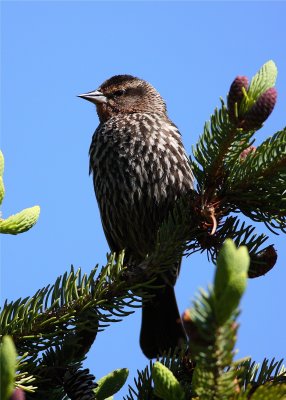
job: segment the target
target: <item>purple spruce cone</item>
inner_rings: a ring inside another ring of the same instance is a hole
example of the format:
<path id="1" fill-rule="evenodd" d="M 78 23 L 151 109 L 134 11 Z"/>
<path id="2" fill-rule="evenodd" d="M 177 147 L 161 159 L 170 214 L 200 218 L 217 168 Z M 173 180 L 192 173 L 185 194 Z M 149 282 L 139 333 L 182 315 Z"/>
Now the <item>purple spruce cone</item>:
<path id="1" fill-rule="evenodd" d="M 238 107 L 238 109 L 243 98 L 243 87 L 247 92 L 249 81 L 248 83 L 248 78 L 245 76 L 237 76 L 231 84 L 227 100 L 227 103 L 230 120 L 234 123 L 236 119 L 235 116 L 235 103 L 237 103 Z"/>
<path id="2" fill-rule="evenodd" d="M 13 392 L 11 396 L 10 395 L 9 400 L 25 400 L 26 396 L 25 398 L 25 392 L 20 388 L 16 388 Z"/>
<path id="3" fill-rule="evenodd" d="M 256 147 L 251 145 L 251 146 L 248 147 L 241 152 L 240 157 L 240 161 L 244 161 L 248 155 L 255 152 L 256 151 Z"/>
<path id="4" fill-rule="evenodd" d="M 276 103 L 277 97 L 277 92 L 276 88 L 272 87 L 267 90 L 259 97 L 255 103 L 251 108 L 243 117 L 243 119 L 239 125 L 239 126 L 245 130 L 255 129 L 259 129 L 261 126 L 269 116 L 273 110 Z"/>

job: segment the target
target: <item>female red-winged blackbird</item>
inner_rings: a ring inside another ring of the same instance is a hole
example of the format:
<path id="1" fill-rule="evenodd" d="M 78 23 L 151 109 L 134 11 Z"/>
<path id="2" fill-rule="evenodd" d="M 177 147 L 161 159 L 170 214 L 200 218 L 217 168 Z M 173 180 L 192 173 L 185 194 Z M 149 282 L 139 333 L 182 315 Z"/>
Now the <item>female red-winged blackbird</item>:
<path id="1" fill-rule="evenodd" d="M 79 96 L 96 104 L 100 123 L 93 136 L 90 148 L 90 170 L 93 174 L 94 188 L 100 211 L 104 231 L 111 250 L 115 252 L 125 249 L 127 258 L 134 263 L 142 261 L 154 246 L 157 231 L 164 219 L 174 206 L 176 200 L 193 188 L 193 174 L 177 128 L 167 116 L 165 102 L 159 94 L 148 82 L 129 75 L 119 75 L 111 78 L 103 83 L 97 90 Z M 177 276 L 167 280 L 158 276 L 158 282 L 165 285 L 165 289 L 158 289 L 152 300 L 143 305 L 140 344 L 144 354 L 149 358 L 153 358 L 165 351 L 178 345 L 185 337 L 179 314 L 173 287 Z"/>

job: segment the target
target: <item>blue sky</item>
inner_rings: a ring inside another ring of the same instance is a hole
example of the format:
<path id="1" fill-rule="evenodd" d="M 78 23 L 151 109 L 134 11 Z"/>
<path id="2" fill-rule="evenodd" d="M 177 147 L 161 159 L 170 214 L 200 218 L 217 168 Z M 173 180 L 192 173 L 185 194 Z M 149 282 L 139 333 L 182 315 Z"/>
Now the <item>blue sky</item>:
<path id="1" fill-rule="evenodd" d="M 108 77 L 121 73 L 133 74 L 150 81 L 166 100 L 170 117 L 177 125 L 182 133 L 185 146 L 190 154 L 202 130 L 203 125 L 219 102 L 219 96 L 225 97 L 231 82 L 236 75 L 252 75 L 270 58 L 278 65 L 278 104 L 266 124 L 256 135 L 258 143 L 285 126 L 286 86 L 285 29 L 286 3 L 282 2 L 77 2 L 27 2 L 2 1 L 1 98 L 1 144 L 6 162 L 5 178 L 6 194 L 2 209 L 4 217 L 35 204 L 41 205 L 41 215 L 37 225 L 31 231 L 19 236 L 3 236 L 1 246 L 1 282 L 2 298 L 14 299 L 31 295 L 39 288 L 55 281 L 56 277 L 69 269 L 71 264 L 88 273 L 96 263 L 104 264 L 108 249 L 102 230 L 91 179 L 88 175 L 88 150 L 92 134 L 99 123 L 93 105 L 76 98 L 77 94 L 94 89 Z M 270 235 L 279 255 L 276 267 L 265 277 L 250 281 L 243 300 L 238 343 L 239 356 L 252 355 L 255 360 L 262 361 L 264 357 L 284 357 L 286 320 L 284 309 L 286 282 L 286 264 L 285 237 Z M 147 363 L 139 348 L 140 311 L 107 329 L 105 333 L 99 335 L 85 363 L 98 378 L 116 368 L 126 367 L 130 369 L 130 383 L 137 369 L 144 368 Z M 208 262 L 205 254 L 197 254 L 185 260 L 176 289 L 180 310 L 187 309 L 198 287 L 204 287 L 212 281 L 214 267 Z M 116 398 L 120 399 L 128 391 L 126 386 Z M 258 225 L 258 232 L 266 232 L 264 226 Z"/>

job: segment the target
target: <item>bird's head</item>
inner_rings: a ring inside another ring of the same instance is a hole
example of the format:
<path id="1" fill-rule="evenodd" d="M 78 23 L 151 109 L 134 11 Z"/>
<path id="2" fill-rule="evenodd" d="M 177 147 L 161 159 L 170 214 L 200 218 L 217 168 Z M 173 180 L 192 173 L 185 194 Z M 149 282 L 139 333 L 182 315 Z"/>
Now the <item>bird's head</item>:
<path id="1" fill-rule="evenodd" d="M 101 122 L 105 122 L 110 118 L 118 114 L 128 114 L 140 112 L 166 114 L 166 106 L 164 101 L 160 95 L 152 85 L 145 81 L 130 75 L 116 75 L 104 82 L 97 90 L 80 95 L 78 96 L 89 101 L 96 105 L 99 118 Z"/>

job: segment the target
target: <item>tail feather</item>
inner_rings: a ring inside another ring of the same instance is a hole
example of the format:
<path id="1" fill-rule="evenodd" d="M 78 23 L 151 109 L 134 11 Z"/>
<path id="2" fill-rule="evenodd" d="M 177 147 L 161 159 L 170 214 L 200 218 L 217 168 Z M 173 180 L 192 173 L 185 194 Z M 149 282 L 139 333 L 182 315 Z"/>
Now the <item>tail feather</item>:
<path id="1" fill-rule="evenodd" d="M 178 346 L 187 339 L 182 324 L 175 296 L 174 289 L 172 286 L 167 286 L 163 289 L 159 289 L 154 298 L 143 306 L 142 311 L 142 320 L 140 338 L 140 346 L 145 356 L 149 358 L 156 358 L 157 356 L 170 349 L 174 350 L 176 346 Z"/>

